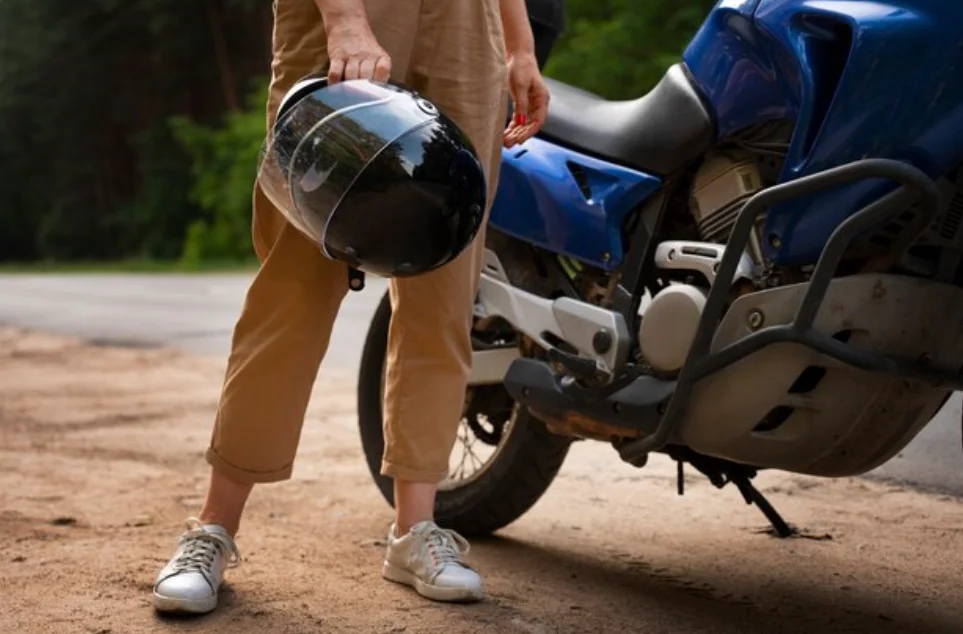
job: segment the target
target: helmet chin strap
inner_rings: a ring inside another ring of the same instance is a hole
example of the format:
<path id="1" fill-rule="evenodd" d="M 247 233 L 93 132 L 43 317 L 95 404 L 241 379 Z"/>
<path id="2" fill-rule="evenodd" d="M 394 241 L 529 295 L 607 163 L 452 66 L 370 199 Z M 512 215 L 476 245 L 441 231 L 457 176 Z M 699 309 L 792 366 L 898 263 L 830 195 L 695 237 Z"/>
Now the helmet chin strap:
<path id="1" fill-rule="evenodd" d="M 347 270 L 348 274 L 348 285 L 350 290 L 357 292 L 363 290 L 365 286 L 365 273 L 361 270 L 355 267 L 349 265 Z M 357 262 L 357 252 L 353 247 L 349 246 L 345 248 L 345 255 L 351 260 Z"/>

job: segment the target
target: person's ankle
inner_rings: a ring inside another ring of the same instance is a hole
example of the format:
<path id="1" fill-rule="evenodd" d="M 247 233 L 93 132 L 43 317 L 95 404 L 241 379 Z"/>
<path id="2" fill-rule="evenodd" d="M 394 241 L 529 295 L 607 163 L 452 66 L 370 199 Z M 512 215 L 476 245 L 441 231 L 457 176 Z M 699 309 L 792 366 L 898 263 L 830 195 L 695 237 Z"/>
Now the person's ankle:
<path id="1" fill-rule="evenodd" d="M 220 515 L 214 511 L 204 509 L 198 516 L 199 521 L 205 525 L 214 525 L 219 526 L 225 530 L 232 538 L 235 538 L 239 528 L 239 521 L 235 520 L 233 521 Z"/>
<path id="2" fill-rule="evenodd" d="M 434 517 L 435 498 L 438 486 L 434 483 L 394 480 L 396 514 L 395 518 L 396 536 L 400 538 L 408 534 L 412 528 L 424 521 L 433 521 Z"/>
<path id="3" fill-rule="evenodd" d="M 210 485 L 203 505 L 198 518 L 203 524 L 213 524 L 224 528 L 233 539 L 239 530 L 239 526 L 247 500 L 253 488 L 253 484 L 237 481 L 216 470 L 212 470 Z"/>
<path id="4" fill-rule="evenodd" d="M 396 518 L 395 523 L 395 537 L 399 539 L 404 537 L 409 534 L 414 527 L 425 522 L 429 522 L 434 523 L 434 518 L 430 516 L 429 517 L 407 518 Z"/>

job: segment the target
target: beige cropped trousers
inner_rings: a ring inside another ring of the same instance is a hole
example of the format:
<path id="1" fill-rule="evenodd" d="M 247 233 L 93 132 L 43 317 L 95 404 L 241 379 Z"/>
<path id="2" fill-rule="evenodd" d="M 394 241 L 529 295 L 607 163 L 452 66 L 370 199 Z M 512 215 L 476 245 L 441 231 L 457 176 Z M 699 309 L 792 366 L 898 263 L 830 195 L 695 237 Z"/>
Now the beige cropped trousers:
<path id="1" fill-rule="evenodd" d="M 349 287 L 346 266 L 325 258 L 318 247 L 293 228 L 255 186 L 252 233 L 260 267 L 248 291 L 236 326 L 207 460 L 214 469 L 235 480 L 252 483 L 278 481 L 290 478 L 310 395 L 340 307 Z M 484 239 L 483 233 L 451 264 L 419 277 L 391 281 L 390 287 L 393 315 L 389 332 L 384 410 L 385 445 L 381 474 L 418 483 L 444 480 L 460 420 L 471 361 L 470 326 Z M 392 58 L 392 75 L 431 100 L 469 135 L 486 169 L 490 203 L 496 189 L 507 100 L 507 68 L 498 0 L 365 0 L 368 16 L 375 36 Z M 327 67 L 326 37 L 316 0 L 275 0 L 272 74 L 267 119 L 270 126 L 281 98 L 299 78 Z M 398 226 L 401 237 L 407 228 Z"/>

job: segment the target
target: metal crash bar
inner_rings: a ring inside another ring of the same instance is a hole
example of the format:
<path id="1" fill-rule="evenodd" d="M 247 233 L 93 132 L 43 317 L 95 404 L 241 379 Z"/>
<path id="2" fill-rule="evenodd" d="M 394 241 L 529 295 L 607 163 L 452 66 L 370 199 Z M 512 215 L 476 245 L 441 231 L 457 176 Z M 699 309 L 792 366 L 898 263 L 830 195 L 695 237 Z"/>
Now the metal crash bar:
<path id="1" fill-rule="evenodd" d="M 850 242 L 859 233 L 882 223 L 890 216 L 903 210 L 916 198 L 923 198 L 919 228 L 927 227 L 940 210 L 940 194 L 935 182 L 918 169 L 906 163 L 888 159 L 864 159 L 776 186 L 758 193 L 745 204 L 733 229 L 686 361 L 666 410 L 653 434 L 626 443 L 620 450 L 623 456 L 640 456 L 663 448 L 679 428 L 695 383 L 706 376 L 716 372 L 769 345 L 786 342 L 801 344 L 851 366 L 873 372 L 890 374 L 937 385 L 945 384 L 956 389 L 963 389 L 963 378 L 957 370 L 943 370 L 889 358 L 852 346 L 813 330 L 813 325 L 834 274 Z M 758 217 L 773 205 L 799 197 L 861 180 L 878 178 L 899 182 L 900 187 L 853 214 L 833 232 L 821 254 L 792 323 L 765 328 L 710 354 L 711 343 L 725 307 L 738 264 Z"/>

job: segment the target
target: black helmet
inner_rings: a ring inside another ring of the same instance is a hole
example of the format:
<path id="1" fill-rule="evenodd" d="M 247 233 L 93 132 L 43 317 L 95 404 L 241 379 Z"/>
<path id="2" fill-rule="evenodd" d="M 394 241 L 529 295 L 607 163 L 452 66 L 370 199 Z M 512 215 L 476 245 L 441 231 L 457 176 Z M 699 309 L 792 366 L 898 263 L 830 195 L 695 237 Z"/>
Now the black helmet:
<path id="1" fill-rule="evenodd" d="M 324 77 L 308 77 L 294 86 L 282 99 L 274 126 L 263 145 L 259 161 L 258 181 L 265 194 L 295 227 L 320 246 L 326 256 L 365 272 L 386 277 L 407 277 L 430 271 L 454 259 L 474 238 L 482 221 L 487 199 L 484 170 L 468 137 L 430 102 L 399 84 L 354 80 L 329 85 Z"/>

